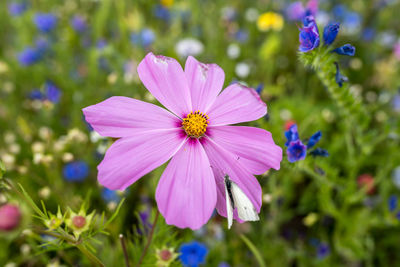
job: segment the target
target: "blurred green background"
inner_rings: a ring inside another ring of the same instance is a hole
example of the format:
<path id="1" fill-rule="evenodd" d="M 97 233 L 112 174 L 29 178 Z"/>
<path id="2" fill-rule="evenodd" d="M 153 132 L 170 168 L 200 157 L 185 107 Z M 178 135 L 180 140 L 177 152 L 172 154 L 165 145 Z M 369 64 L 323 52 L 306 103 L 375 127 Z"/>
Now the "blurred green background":
<path id="1" fill-rule="evenodd" d="M 0 205 L 13 204 L 18 206 L 21 216 L 17 227 L 9 231 L 0 231 L 0 266 L 91 266 L 90 259 L 77 246 L 51 239 L 44 233 L 46 226 L 35 215 L 32 206 L 16 184 L 20 183 L 36 204 L 56 214 L 59 206 L 63 215 L 70 209 L 77 213 L 84 202 L 90 214 L 93 210 L 110 218 L 122 197 L 126 198 L 116 217 L 105 229 L 110 235 L 97 234 L 83 240 L 84 245 L 107 266 L 124 266 L 124 257 L 118 234 L 123 233 L 131 263 L 137 263 L 144 248 L 156 207 L 154 196 L 156 185 L 165 165 L 145 176 L 124 192 L 110 192 L 98 185 L 96 168 L 108 147 L 114 140 L 100 137 L 85 123 L 81 109 L 115 95 L 126 96 L 157 103 L 137 78 L 136 66 L 148 52 L 174 57 L 183 65 L 188 54 L 203 62 L 215 63 L 223 68 L 226 76 L 225 87 L 234 81 L 240 81 L 258 90 L 268 107 L 268 116 L 250 124 L 270 131 L 276 143 L 284 149 L 284 157 L 279 171 L 271 171 L 258 177 L 263 189 L 263 205 L 258 222 L 238 224 L 228 231 L 225 219 L 216 214 L 202 229 L 195 232 L 167 226 L 161 218 L 142 266 L 156 266 L 158 249 L 169 248 L 178 251 L 182 244 L 196 240 L 204 244 L 207 251 L 204 266 L 354 266 L 397 266 L 400 262 L 399 250 L 400 216 L 397 198 L 400 194 L 399 116 L 400 112 L 400 26 L 398 16 L 400 1 L 363 0 L 345 1 L 320 1 L 316 17 L 321 35 L 324 26 L 331 21 L 341 22 L 341 28 L 334 46 L 350 43 L 356 47 L 355 57 L 339 57 L 342 72 L 349 78 L 350 94 L 362 102 L 371 121 L 360 139 L 358 134 L 361 130 L 344 117 L 313 70 L 304 66 L 298 59 L 299 31 L 302 22 L 289 19 L 288 8 L 295 1 L 230 1 L 192 0 L 188 1 L 104 0 L 59 1 L 41 0 L 18 1 L 4 0 L 0 2 L 0 159 L 5 168 L 4 179 L 8 179 L 0 189 Z M 318 145 L 330 152 L 328 157 L 307 156 L 305 160 L 294 163 L 287 162 L 284 131 L 290 123 L 297 123 L 302 140 L 321 130 L 323 137 Z M 171 264 L 180 266 L 183 261 L 178 258 Z M 91 227 L 94 233 L 99 226 L 94 223 Z M 272 11 L 267 20 L 262 16 Z M 9 188 L 9 182 L 17 189 Z"/>

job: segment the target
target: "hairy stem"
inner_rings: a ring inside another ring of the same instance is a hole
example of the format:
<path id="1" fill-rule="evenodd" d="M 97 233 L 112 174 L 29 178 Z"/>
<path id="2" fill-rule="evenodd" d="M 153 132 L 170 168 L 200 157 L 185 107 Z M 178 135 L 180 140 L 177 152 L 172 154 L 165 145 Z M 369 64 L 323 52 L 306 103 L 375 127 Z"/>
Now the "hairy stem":
<path id="1" fill-rule="evenodd" d="M 147 242 L 139 260 L 138 264 L 136 265 L 139 267 L 141 265 L 144 258 L 151 243 L 153 236 L 156 225 L 158 220 L 159 214 L 159 212 L 157 208 L 156 211 L 155 217 L 153 222 L 152 227 L 147 239 Z"/>

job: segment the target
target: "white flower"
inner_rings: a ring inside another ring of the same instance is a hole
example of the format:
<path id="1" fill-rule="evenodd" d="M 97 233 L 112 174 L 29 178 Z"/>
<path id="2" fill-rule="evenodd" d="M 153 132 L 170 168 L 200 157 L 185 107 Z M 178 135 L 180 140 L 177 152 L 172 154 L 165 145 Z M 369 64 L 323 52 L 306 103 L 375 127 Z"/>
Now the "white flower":
<path id="1" fill-rule="evenodd" d="M 227 54 L 229 58 L 234 59 L 238 58 L 240 55 L 241 50 L 240 49 L 239 45 L 233 43 L 231 44 L 227 47 Z"/>
<path id="2" fill-rule="evenodd" d="M 236 65 L 235 70 L 236 75 L 241 78 L 245 78 L 249 75 L 250 71 L 250 66 L 248 64 L 241 62 Z"/>
<path id="3" fill-rule="evenodd" d="M 186 57 L 190 55 L 192 56 L 196 56 L 202 53 L 204 49 L 204 45 L 198 40 L 193 38 L 186 38 L 181 40 L 177 43 L 175 47 L 175 51 L 178 55 L 182 57 Z"/>

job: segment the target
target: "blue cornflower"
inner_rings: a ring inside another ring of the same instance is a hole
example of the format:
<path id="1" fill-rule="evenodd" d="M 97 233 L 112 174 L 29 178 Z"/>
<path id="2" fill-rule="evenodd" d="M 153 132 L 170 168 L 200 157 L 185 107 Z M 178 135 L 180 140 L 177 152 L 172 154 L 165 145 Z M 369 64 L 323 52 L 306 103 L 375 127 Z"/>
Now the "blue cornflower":
<path id="1" fill-rule="evenodd" d="M 290 142 L 299 140 L 298 129 L 297 131 L 297 126 L 298 125 L 294 124 L 290 126 L 289 130 L 285 132 L 285 137 L 287 138 L 287 142 L 285 144 L 286 147 L 288 147 L 290 143 Z"/>
<path id="2" fill-rule="evenodd" d="M 171 16 L 169 9 L 161 5 L 156 5 L 153 10 L 154 16 L 167 22 L 170 20 Z"/>
<path id="3" fill-rule="evenodd" d="M 348 81 L 348 78 L 347 77 L 342 75 L 340 72 L 339 66 L 337 62 L 334 62 L 334 63 L 336 67 L 336 71 L 335 80 L 337 84 L 338 84 L 340 88 L 341 87 L 343 86 L 343 83 Z"/>
<path id="4" fill-rule="evenodd" d="M 142 30 L 140 34 L 141 38 L 141 42 L 143 47 L 147 47 L 151 45 L 155 40 L 155 35 L 153 31 L 150 29 L 146 28 Z"/>
<path id="5" fill-rule="evenodd" d="M 328 244 L 324 243 L 320 243 L 317 247 L 317 258 L 319 259 L 323 259 L 329 255 L 330 253 L 330 248 Z"/>
<path id="6" fill-rule="evenodd" d="M 45 91 L 46 99 L 53 103 L 58 103 L 60 99 L 61 95 L 61 93 L 60 89 L 55 86 L 55 84 L 50 81 L 47 81 L 45 85 Z"/>
<path id="7" fill-rule="evenodd" d="M 324 149 L 320 148 L 317 148 L 310 152 L 311 155 L 315 157 L 318 156 L 324 157 L 328 157 L 329 155 L 328 151 Z"/>
<path id="8" fill-rule="evenodd" d="M 37 13 L 34 18 L 34 22 L 37 28 L 41 31 L 45 33 L 48 33 L 52 31 L 56 26 L 57 22 L 57 18 L 54 14 L 48 13 Z"/>
<path id="9" fill-rule="evenodd" d="M 238 42 L 243 43 L 247 41 L 249 36 L 249 35 L 248 31 L 241 29 L 239 30 L 235 33 L 234 37 Z"/>
<path id="10" fill-rule="evenodd" d="M 328 45 L 332 44 L 336 38 L 337 35 L 339 31 L 340 25 L 339 23 L 332 23 L 325 26 L 323 35 L 324 41 L 325 44 Z"/>
<path id="11" fill-rule="evenodd" d="M 8 6 L 8 10 L 11 16 L 19 16 L 23 14 L 27 9 L 28 8 L 28 4 L 25 2 L 10 2 Z"/>
<path id="12" fill-rule="evenodd" d="M 396 210 L 397 206 L 398 200 L 397 196 L 393 195 L 391 195 L 388 200 L 388 208 L 390 212 L 392 212 Z"/>
<path id="13" fill-rule="evenodd" d="M 309 16 L 304 19 L 304 26 L 301 30 L 300 28 L 299 40 L 300 42 L 299 51 L 303 52 L 307 52 L 312 50 L 319 46 L 320 41 L 319 32 L 316 24 L 313 18 Z"/>
<path id="14" fill-rule="evenodd" d="M 301 141 L 302 140 L 297 140 L 289 143 L 289 144 L 286 151 L 287 152 L 288 160 L 288 161 L 292 163 L 297 161 L 304 160 L 306 156 L 307 152 L 307 146 L 304 145 Z"/>
<path id="15" fill-rule="evenodd" d="M 193 242 L 182 244 L 179 250 L 180 253 L 179 258 L 184 266 L 192 267 L 196 267 L 203 263 L 205 263 L 205 259 L 207 255 L 208 251 L 207 247 L 203 244 L 199 242 L 195 241 L 191 241 Z"/>
<path id="16" fill-rule="evenodd" d="M 102 191 L 101 195 L 103 200 L 108 203 L 111 202 L 119 203 L 118 202 L 120 201 L 121 197 L 118 193 L 117 190 L 111 190 L 107 188 L 103 188 Z"/>
<path id="17" fill-rule="evenodd" d="M 44 100 L 45 98 L 44 94 L 38 89 L 36 89 L 32 90 L 29 94 L 29 98 L 33 100 Z"/>
<path id="18" fill-rule="evenodd" d="M 84 33 L 88 28 L 85 18 L 79 15 L 75 15 L 71 20 L 71 25 L 74 30 L 78 33 Z"/>
<path id="19" fill-rule="evenodd" d="M 22 66 L 29 66 L 34 64 L 40 61 L 41 59 L 41 54 L 39 50 L 38 52 L 38 49 L 31 47 L 26 47 L 23 51 L 19 53 L 17 57 L 19 62 Z"/>
<path id="20" fill-rule="evenodd" d="M 82 161 L 74 161 L 69 163 L 68 163 L 64 166 L 63 171 L 64 178 L 68 181 L 73 182 L 80 182 L 86 179 L 89 174 L 89 167 L 86 162 Z"/>
<path id="21" fill-rule="evenodd" d="M 322 136 L 322 135 L 321 131 L 319 131 L 315 133 L 309 138 L 307 145 L 307 149 L 309 149 L 313 147 L 318 143 Z"/>
<path id="22" fill-rule="evenodd" d="M 331 51 L 336 53 L 342 55 L 354 56 L 355 54 L 355 47 L 349 44 L 346 44 L 333 50 Z"/>

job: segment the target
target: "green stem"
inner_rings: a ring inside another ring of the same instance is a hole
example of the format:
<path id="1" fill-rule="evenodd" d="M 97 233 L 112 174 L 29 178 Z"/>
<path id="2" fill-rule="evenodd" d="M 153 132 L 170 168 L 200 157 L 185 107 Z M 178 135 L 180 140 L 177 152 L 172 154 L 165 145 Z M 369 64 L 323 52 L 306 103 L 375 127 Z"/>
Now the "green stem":
<path id="1" fill-rule="evenodd" d="M 242 234 L 240 237 L 248 247 L 254 255 L 260 267 L 266 267 L 266 266 L 260 252 L 258 251 L 256 247 L 247 237 Z"/>
<path id="2" fill-rule="evenodd" d="M 99 259 L 92 253 L 82 244 L 76 246 L 84 255 L 91 260 L 93 264 L 100 266 L 105 266 L 101 261 L 100 259 Z"/>
<path id="3" fill-rule="evenodd" d="M 138 267 L 141 266 L 143 260 L 151 243 L 158 219 L 159 215 L 159 212 L 157 208 L 155 216 L 151 230 L 147 239 L 147 242 L 139 260 L 138 264 L 137 265 Z"/>

